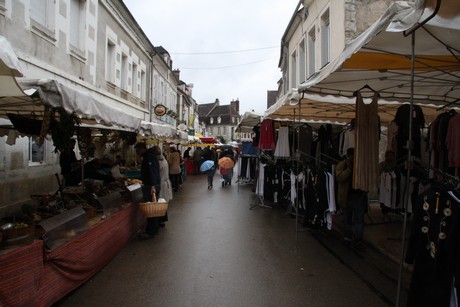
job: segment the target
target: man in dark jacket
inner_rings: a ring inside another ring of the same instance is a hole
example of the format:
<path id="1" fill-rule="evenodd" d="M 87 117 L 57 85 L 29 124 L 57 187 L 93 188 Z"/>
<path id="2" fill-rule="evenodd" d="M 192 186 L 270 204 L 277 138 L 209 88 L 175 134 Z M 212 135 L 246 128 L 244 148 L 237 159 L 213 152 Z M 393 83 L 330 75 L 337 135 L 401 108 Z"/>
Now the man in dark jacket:
<path id="1" fill-rule="evenodd" d="M 145 143 L 139 143 L 135 145 L 136 152 L 138 156 L 142 157 L 141 170 L 141 178 L 143 182 L 143 197 L 145 202 L 151 202 L 153 193 L 155 193 L 157 200 L 160 191 L 161 185 L 160 171 L 158 158 L 152 148 L 148 150 Z M 147 223 L 145 233 L 141 234 L 141 238 L 144 239 L 152 238 L 158 233 L 159 225 L 159 220 L 158 216 L 153 218 L 147 218 Z"/>

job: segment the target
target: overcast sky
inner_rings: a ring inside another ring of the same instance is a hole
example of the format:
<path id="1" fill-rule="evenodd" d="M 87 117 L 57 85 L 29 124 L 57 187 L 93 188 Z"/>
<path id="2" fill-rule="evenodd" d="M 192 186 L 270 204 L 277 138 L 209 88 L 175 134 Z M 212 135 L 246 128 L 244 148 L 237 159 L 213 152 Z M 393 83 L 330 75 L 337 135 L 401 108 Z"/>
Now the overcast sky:
<path id="1" fill-rule="evenodd" d="M 280 54 L 280 41 L 299 0 L 130 0 L 123 0 L 125 4 L 154 46 L 163 46 L 171 55 L 173 62 L 173 68 L 181 71 L 180 79 L 186 83 L 193 83 L 193 98 L 200 104 L 213 102 L 217 97 L 224 106 L 234 99 L 240 99 L 240 113 L 253 110 L 261 113 L 266 110 L 267 90 L 277 90 L 277 82 L 281 77 L 281 72 L 278 66 Z"/>

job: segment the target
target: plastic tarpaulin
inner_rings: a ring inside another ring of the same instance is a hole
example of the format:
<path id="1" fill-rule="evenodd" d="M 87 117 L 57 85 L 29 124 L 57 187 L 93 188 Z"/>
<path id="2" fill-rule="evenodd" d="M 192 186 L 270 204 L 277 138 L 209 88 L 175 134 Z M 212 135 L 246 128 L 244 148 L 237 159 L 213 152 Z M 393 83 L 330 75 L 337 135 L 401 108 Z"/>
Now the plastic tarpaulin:
<path id="1" fill-rule="evenodd" d="M 272 118 L 311 119 L 349 121 L 354 115 L 355 91 L 367 86 L 379 92 L 379 114 L 383 123 L 392 118 L 400 103 L 407 103 L 413 98 L 413 103 L 422 106 L 428 122 L 438 115 L 436 108 L 456 102 L 460 97 L 460 88 L 458 84 L 460 73 L 460 6 L 457 1 L 445 0 L 436 16 L 418 29 L 415 36 L 415 71 L 413 77 L 411 71 L 412 35 L 405 36 L 403 31 L 409 29 L 422 21 L 433 12 L 434 1 L 412 3 L 396 2 L 366 31 L 350 43 L 341 54 L 299 87 L 299 93 L 290 93 L 291 97 L 284 97 L 274 106 L 266 111 L 265 115 Z M 365 100 L 373 94 L 368 90 L 362 90 Z M 414 78 L 414 96 L 411 91 L 411 77 Z"/>
<path id="2" fill-rule="evenodd" d="M 145 136 L 151 136 L 156 138 L 165 139 L 188 141 L 188 137 L 187 133 L 183 132 L 168 124 L 151 122 L 146 121 L 142 121 L 140 127 L 139 132 Z"/>
<path id="3" fill-rule="evenodd" d="M 245 112 L 237 126 L 236 131 L 243 132 L 252 132 L 253 127 L 257 125 L 261 122 L 263 118 L 263 114 L 261 114 L 253 112 Z"/>
<path id="4" fill-rule="evenodd" d="M 108 126 L 115 126 L 124 130 L 131 131 L 137 131 L 140 127 L 141 119 L 128 114 L 122 110 L 110 105 L 113 101 L 109 98 L 101 94 L 85 89 L 81 86 L 64 84 L 56 80 L 48 79 L 24 79 L 18 81 L 23 89 L 34 90 L 42 102 L 20 108 L 25 112 L 39 112 L 43 110 L 43 105 L 48 105 L 52 107 L 62 107 L 68 113 L 75 113 L 86 121 L 94 122 Z"/>

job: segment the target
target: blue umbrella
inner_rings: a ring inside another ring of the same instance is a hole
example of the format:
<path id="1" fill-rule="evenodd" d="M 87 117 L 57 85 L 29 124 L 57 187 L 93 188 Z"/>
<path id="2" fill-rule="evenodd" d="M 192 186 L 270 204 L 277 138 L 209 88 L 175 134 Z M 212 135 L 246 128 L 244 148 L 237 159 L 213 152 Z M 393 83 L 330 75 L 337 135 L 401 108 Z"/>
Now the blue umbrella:
<path id="1" fill-rule="evenodd" d="M 214 165 L 214 161 L 210 160 L 207 160 L 205 161 L 201 164 L 200 169 L 201 172 L 205 172 L 212 168 Z"/>

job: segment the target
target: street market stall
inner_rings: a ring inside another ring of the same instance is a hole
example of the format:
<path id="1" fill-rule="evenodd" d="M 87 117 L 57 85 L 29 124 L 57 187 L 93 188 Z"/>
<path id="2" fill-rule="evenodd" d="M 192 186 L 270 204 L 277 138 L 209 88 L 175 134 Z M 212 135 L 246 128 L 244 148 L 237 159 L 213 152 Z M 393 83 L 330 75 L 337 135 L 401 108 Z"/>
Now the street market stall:
<path id="1" fill-rule="evenodd" d="M 14 140 L 22 135 L 28 137 L 52 138 L 53 144 L 61 154 L 71 137 L 78 140 L 78 156 L 82 158 L 80 163 L 74 163 L 75 172 L 80 179 L 80 185 L 63 185 L 57 173 L 59 188 L 55 193 L 26 195 L 27 201 L 3 210 L 0 220 L 0 306 L 50 306 L 81 285 L 106 265 L 132 237 L 136 235 L 145 223 L 145 218 L 140 214 L 137 204 L 143 199 L 139 180 L 114 176 L 113 167 L 120 167 L 126 162 L 136 162 L 137 157 L 124 155 L 131 151 L 141 129 L 142 134 L 160 140 L 170 139 L 179 140 L 187 139 L 186 135 L 167 125 L 143 122 L 141 128 L 141 119 L 120 107 L 114 107 L 111 98 L 94 89 L 89 89 L 77 82 L 71 83 L 48 79 L 22 79 L 18 81 L 15 77 L 21 76 L 14 53 L 6 41 L 0 36 L 0 78 L 2 82 L 0 89 L 0 123 Z M 54 169 L 55 165 L 40 165 L 40 167 Z M 28 194 L 25 188 L 23 194 Z"/>
<path id="2" fill-rule="evenodd" d="M 420 140 L 420 135 L 417 131 L 426 124 L 435 123 L 440 117 L 458 119 L 457 105 L 460 100 L 460 89 L 458 85 L 460 73 L 460 8 L 457 1 L 438 1 L 395 2 L 383 16 L 365 32 L 347 46 L 340 56 L 327 65 L 299 87 L 299 93 L 292 93 L 292 97 L 267 110 L 266 116 L 274 118 L 288 118 L 299 121 L 307 119 L 341 120 L 347 122 L 357 117 L 358 99 L 370 106 L 371 101 L 378 100 L 378 113 L 383 123 L 397 122 L 407 124 L 408 135 L 403 146 L 407 160 L 405 165 L 415 165 L 414 169 L 406 168 L 406 187 L 411 184 L 411 170 L 431 176 L 433 172 L 441 182 L 433 182 L 433 190 L 426 186 L 425 203 L 414 198 L 412 205 L 425 208 L 415 207 L 414 225 L 420 225 L 419 229 L 413 229 L 414 237 L 427 237 L 429 241 L 418 250 L 409 298 L 409 306 L 432 305 L 448 305 L 450 289 L 453 279 L 458 280 L 454 272 L 443 271 L 446 275 L 437 275 L 448 263 L 439 259 L 451 254 L 452 250 L 444 245 L 444 239 L 454 230 L 456 222 L 443 224 L 446 228 L 441 237 L 429 228 L 423 228 L 419 219 L 423 210 L 426 214 L 425 221 L 436 217 L 432 207 L 427 205 L 434 192 L 450 204 L 454 201 L 442 191 L 448 190 L 455 194 L 458 190 L 459 179 L 455 169 L 459 167 L 454 160 L 450 160 L 449 169 L 439 167 L 436 160 L 431 160 L 431 165 L 416 155 L 420 153 L 415 143 Z M 404 220 L 402 234 L 401 255 L 405 255 L 406 239 L 407 210 L 412 199 L 407 188 L 404 197 Z M 452 134 L 459 128 L 451 130 L 449 142 L 440 141 L 441 147 L 432 149 L 432 157 L 436 157 L 436 152 L 444 149 L 443 144 L 451 144 L 459 142 L 458 134 Z M 401 274 L 404 262 L 402 258 L 398 279 L 397 307 L 400 302 Z M 432 291 L 432 286 L 444 284 L 447 288 L 435 295 Z M 414 113 L 425 115 L 425 120 L 420 122 Z M 399 109 L 404 109 L 404 116 L 396 118 Z M 446 212 L 450 216 L 450 205 Z"/>

